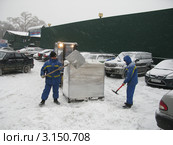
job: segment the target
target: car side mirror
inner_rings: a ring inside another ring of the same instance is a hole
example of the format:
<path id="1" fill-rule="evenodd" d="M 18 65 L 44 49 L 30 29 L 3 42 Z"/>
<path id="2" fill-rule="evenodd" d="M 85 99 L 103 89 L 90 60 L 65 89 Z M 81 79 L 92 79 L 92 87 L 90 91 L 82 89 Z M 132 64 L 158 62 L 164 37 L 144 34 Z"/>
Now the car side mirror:
<path id="1" fill-rule="evenodd" d="M 135 62 L 136 63 L 140 60 L 138 59 L 136 59 Z"/>

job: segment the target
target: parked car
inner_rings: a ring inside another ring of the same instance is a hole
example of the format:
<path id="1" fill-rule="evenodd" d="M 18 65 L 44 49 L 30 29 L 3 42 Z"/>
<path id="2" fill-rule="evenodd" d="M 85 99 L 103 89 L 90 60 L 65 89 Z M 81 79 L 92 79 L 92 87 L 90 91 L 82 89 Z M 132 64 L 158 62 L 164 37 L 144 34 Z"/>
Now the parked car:
<path id="1" fill-rule="evenodd" d="M 85 59 L 89 57 L 90 53 L 91 52 L 80 52 L 80 53 Z"/>
<path id="2" fill-rule="evenodd" d="M 34 63 L 32 58 L 28 58 L 25 54 L 14 52 L 16 51 L 4 51 L 0 50 L 0 75 L 4 74 L 5 73 L 16 71 L 21 71 L 25 73 L 29 72 L 31 69 L 32 68 L 34 67 Z"/>
<path id="3" fill-rule="evenodd" d="M 22 48 L 22 49 L 16 51 L 19 53 L 24 53 L 25 54 L 27 50 L 26 48 Z"/>
<path id="4" fill-rule="evenodd" d="M 3 47 L 1 48 L 0 49 L 1 50 L 13 51 L 14 49 L 11 47 Z"/>
<path id="5" fill-rule="evenodd" d="M 44 61 L 46 61 L 50 58 L 49 55 L 50 57 L 50 52 L 46 52 L 48 53 L 44 53 L 42 57 L 43 62 Z"/>
<path id="6" fill-rule="evenodd" d="M 159 109 L 156 110 L 155 115 L 156 120 L 158 127 L 162 128 L 163 129 L 169 130 L 173 130 L 173 90 L 171 91 L 170 91 L 164 95 L 160 101 L 159 105 Z"/>
<path id="7" fill-rule="evenodd" d="M 53 51 L 53 49 L 46 49 L 44 50 L 39 52 L 33 55 L 33 59 L 34 58 L 37 60 L 42 60 L 42 57 L 45 53 Z"/>
<path id="8" fill-rule="evenodd" d="M 164 60 L 162 61 L 158 64 L 152 69 L 146 73 L 145 78 L 145 83 L 146 81 L 147 85 L 156 86 L 169 88 L 173 88 L 173 59 L 167 59 L 169 60 Z"/>
<path id="9" fill-rule="evenodd" d="M 33 45 L 29 45 L 28 47 L 24 48 L 21 49 L 16 52 L 23 53 L 28 56 L 32 56 L 31 57 L 35 54 L 41 51 L 43 51 L 43 49 L 39 47 L 37 47 Z"/>
<path id="10" fill-rule="evenodd" d="M 107 62 L 105 62 L 105 73 L 107 76 L 114 75 L 118 75 L 122 77 L 123 79 L 124 77 L 126 64 L 123 59 L 125 57 L 123 56 L 129 55 L 131 57 L 132 61 L 133 61 L 137 64 L 136 65 L 138 71 L 138 75 L 139 74 L 141 75 L 146 73 L 152 66 L 153 61 L 152 58 L 152 54 L 148 52 L 134 52 L 131 51 L 127 52 L 122 52 L 113 60 L 111 60 Z"/>
<path id="11" fill-rule="evenodd" d="M 104 63 L 106 61 L 110 59 L 115 58 L 115 55 L 111 54 L 106 54 L 100 53 L 102 54 L 95 53 L 92 53 L 88 54 L 88 55 L 85 60 L 89 62 L 99 62 Z"/>

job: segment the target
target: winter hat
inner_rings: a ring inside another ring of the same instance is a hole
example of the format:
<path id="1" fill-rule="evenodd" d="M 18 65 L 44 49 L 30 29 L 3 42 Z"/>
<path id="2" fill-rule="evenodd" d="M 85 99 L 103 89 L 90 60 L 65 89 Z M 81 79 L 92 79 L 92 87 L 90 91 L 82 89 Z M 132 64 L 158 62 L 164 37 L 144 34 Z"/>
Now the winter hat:
<path id="1" fill-rule="evenodd" d="M 132 61 L 130 57 L 131 56 L 126 55 L 124 58 L 124 62 L 125 61 L 128 66 Z"/>
<path id="2" fill-rule="evenodd" d="M 53 51 L 51 51 L 50 56 L 51 57 L 56 57 L 56 53 Z"/>

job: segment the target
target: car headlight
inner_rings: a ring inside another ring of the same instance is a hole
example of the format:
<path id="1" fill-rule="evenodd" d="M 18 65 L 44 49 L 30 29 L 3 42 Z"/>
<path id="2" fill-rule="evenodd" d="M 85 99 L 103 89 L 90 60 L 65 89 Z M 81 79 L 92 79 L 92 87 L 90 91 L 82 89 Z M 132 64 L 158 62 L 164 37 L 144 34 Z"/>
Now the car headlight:
<path id="1" fill-rule="evenodd" d="M 148 77 L 150 76 L 150 72 L 149 71 L 144 75 Z"/>
<path id="2" fill-rule="evenodd" d="M 173 79 L 173 73 L 172 73 L 168 75 L 167 74 L 166 79 Z"/>

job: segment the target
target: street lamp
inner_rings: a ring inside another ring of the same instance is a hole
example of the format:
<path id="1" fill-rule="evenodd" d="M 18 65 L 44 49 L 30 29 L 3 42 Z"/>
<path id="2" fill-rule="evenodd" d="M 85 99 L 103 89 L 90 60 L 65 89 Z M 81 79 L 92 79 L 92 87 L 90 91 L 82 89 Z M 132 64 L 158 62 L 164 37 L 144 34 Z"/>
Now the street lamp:
<path id="1" fill-rule="evenodd" d="M 99 13 L 99 17 L 102 18 L 103 17 L 103 13 Z"/>

